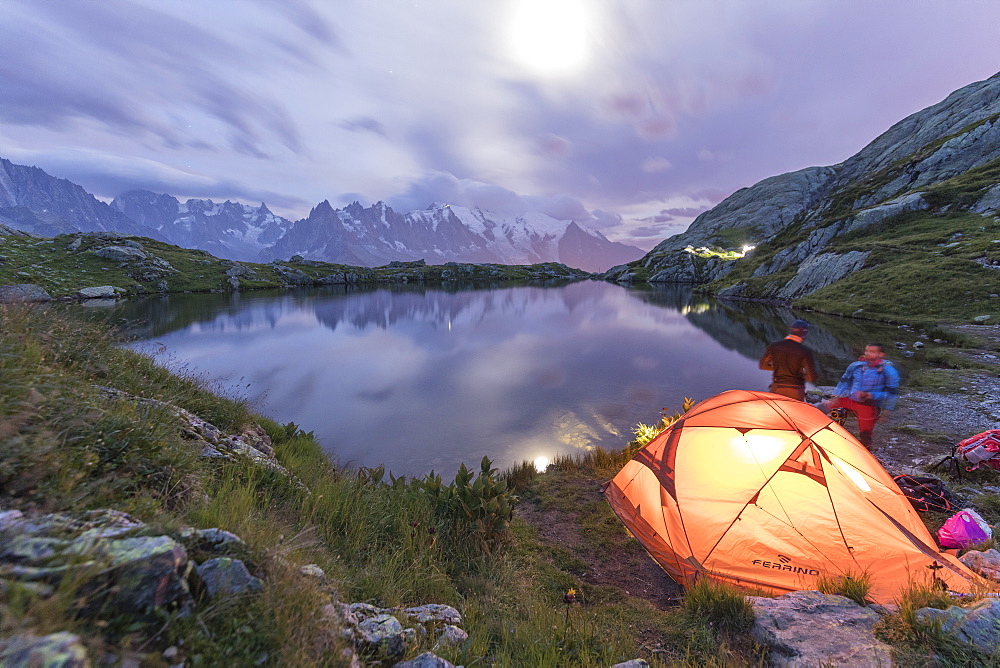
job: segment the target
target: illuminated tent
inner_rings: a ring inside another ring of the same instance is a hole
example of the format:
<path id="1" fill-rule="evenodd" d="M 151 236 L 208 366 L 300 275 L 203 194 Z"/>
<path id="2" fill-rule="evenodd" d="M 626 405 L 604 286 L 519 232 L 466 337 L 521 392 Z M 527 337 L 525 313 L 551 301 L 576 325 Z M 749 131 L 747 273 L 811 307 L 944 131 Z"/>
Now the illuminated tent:
<path id="1" fill-rule="evenodd" d="M 605 486 L 604 492 L 614 511 L 655 560 L 677 582 L 690 586 L 699 576 L 772 593 L 815 588 L 818 576 L 871 574 L 871 599 L 881 603 L 892 603 L 910 582 L 926 583 L 936 576 L 952 591 L 969 592 L 982 581 L 955 558 L 941 553 L 918 515 L 877 460 L 843 428 L 813 406 L 772 393 L 730 390 L 698 403 L 642 449 Z"/>

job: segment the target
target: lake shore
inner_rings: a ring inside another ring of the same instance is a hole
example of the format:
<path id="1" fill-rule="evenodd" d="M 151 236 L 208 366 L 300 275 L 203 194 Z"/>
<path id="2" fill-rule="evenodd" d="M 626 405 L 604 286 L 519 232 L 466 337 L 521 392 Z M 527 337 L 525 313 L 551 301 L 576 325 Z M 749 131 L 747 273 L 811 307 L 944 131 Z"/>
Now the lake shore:
<path id="1" fill-rule="evenodd" d="M 244 406 L 212 395 L 195 379 L 178 379 L 135 353 L 114 348 L 106 335 L 44 308 L 3 310 L 4 427 L 0 471 L 0 509 L 35 516 L 51 512 L 72 513 L 107 508 L 126 512 L 153 530 L 177 537 L 182 527 L 228 530 L 245 540 L 248 568 L 263 580 L 263 593 L 234 605 L 194 601 L 196 625 L 173 620 L 161 628 L 111 616 L 82 618 L 74 588 L 58 596 L 7 581 L 0 593 L 4 637 L 72 630 L 89 650 L 117 656 L 200 657 L 199 661 L 257 661 L 266 654 L 265 664 L 330 665 L 347 644 L 330 639 L 331 622 L 302 613 L 330 601 L 367 602 L 388 608 L 428 603 L 450 604 L 462 612 L 470 642 L 439 652 L 457 665 L 485 658 L 503 665 L 543 665 L 573 656 L 573 663 L 605 665 L 641 656 L 654 664 L 703 665 L 719 662 L 754 663 L 763 651 L 746 635 L 721 635 L 686 608 L 682 594 L 626 532 L 602 498 L 598 487 L 621 467 L 620 455 L 557 462 L 543 475 L 526 468 L 485 477 L 506 480 L 518 498 L 513 519 L 487 535 L 460 517 L 437 511 L 420 485 L 383 479 L 378 473 L 343 470 L 329 462 L 309 433 L 257 417 Z M 997 397 L 996 355 L 1000 327 L 974 327 L 977 345 L 954 350 L 955 358 L 977 363 L 974 369 L 927 369 L 945 391 L 931 391 L 926 377 L 918 390 L 904 391 L 898 408 L 875 433 L 886 465 L 921 467 L 948 453 L 953 441 L 994 425 L 992 397 Z M 261 472 L 245 461 L 191 458 L 190 444 L 170 415 L 124 399 L 109 401 L 96 386 L 112 386 L 131 395 L 183 407 L 225 432 L 239 432 L 254 422 L 264 425 L 277 461 L 290 475 Z M 990 469 L 961 484 L 979 489 L 997 484 Z M 315 563 L 327 574 L 322 583 L 306 578 L 298 569 Z M 409 658 L 432 647 L 431 639 L 415 641 L 407 650 Z"/>

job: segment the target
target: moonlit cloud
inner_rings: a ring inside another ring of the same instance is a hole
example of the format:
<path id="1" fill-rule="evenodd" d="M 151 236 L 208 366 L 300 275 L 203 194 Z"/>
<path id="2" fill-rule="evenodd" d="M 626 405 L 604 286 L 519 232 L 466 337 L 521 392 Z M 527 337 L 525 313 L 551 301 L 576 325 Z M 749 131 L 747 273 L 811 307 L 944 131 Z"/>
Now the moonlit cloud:
<path id="1" fill-rule="evenodd" d="M 953 90 L 996 73 L 1000 4 L 987 2 L 794 0 L 605 3 L 594 0 L 505 0 L 480 4 L 433 0 L 419 4 L 367 2 L 148 0 L 5 0 L 0 8 L 0 155 L 78 183 L 105 200 L 136 187 L 187 197 L 265 201 L 278 213 L 298 219 L 318 202 L 386 201 L 403 210 L 424 208 L 434 201 L 515 211 L 538 209 L 601 229 L 609 238 L 649 248 L 734 191 L 778 173 L 843 161 L 906 115 L 939 101 Z"/>

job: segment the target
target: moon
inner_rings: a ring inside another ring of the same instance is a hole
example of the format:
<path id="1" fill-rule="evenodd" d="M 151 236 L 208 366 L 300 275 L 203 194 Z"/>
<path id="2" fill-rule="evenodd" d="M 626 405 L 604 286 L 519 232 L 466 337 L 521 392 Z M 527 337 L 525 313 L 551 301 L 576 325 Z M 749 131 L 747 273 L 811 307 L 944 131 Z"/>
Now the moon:
<path id="1" fill-rule="evenodd" d="M 516 60 L 529 69 L 541 75 L 552 75 L 569 74 L 579 70 L 586 61 L 588 50 L 588 18 L 586 8 L 581 0 L 521 0 L 514 12 L 511 24 L 511 47 Z"/>

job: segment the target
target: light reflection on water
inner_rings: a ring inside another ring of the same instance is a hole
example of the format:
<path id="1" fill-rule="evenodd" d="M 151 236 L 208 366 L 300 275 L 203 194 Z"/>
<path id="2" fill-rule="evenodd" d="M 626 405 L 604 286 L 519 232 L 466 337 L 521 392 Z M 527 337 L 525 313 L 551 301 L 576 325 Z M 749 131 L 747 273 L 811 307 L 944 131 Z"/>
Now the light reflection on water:
<path id="1" fill-rule="evenodd" d="M 781 337 L 792 314 L 761 307 L 724 306 L 681 289 L 634 291 L 601 282 L 581 282 L 559 287 L 516 287 L 476 289 L 390 288 L 367 290 L 332 289 L 235 295 L 179 295 L 121 304 L 113 314 L 132 323 L 140 349 L 164 349 L 171 363 L 189 367 L 254 400 L 259 411 L 283 423 L 291 421 L 316 434 L 324 448 L 340 463 L 361 466 L 383 465 L 397 475 L 423 474 L 433 469 L 449 479 L 462 461 L 473 468 L 485 454 L 500 468 L 524 461 L 538 461 L 596 446 L 620 449 L 629 439 L 633 425 L 658 421 L 660 409 L 679 410 L 684 396 L 701 399 L 731 388 L 766 389 L 769 377 L 755 365 L 767 342 Z M 851 345 L 816 327 L 810 337 L 838 367 L 853 354 Z"/>

